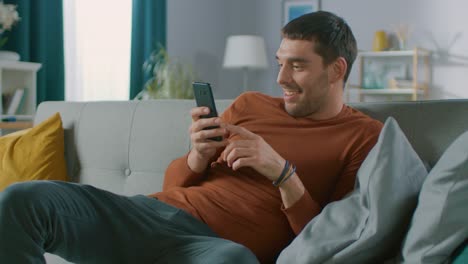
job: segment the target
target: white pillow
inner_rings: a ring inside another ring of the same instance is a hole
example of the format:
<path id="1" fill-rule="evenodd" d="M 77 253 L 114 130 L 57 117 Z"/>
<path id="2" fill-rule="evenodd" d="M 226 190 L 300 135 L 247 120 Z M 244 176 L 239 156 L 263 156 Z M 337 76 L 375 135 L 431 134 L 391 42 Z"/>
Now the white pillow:
<path id="1" fill-rule="evenodd" d="M 430 172 L 422 187 L 419 199 L 419 203 L 413 217 L 410 228 L 404 242 L 402 251 L 404 263 L 442 263 L 447 260 L 452 252 L 468 238 L 468 132 L 465 132 L 454 141 L 444 153 L 432 170 Z"/>
<path id="2" fill-rule="evenodd" d="M 381 132 L 377 143 L 367 156 L 357 174 L 355 190 L 348 196 L 340 201 L 328 204 L 319 215 L 315 217 L 280 255 L 277 263 L 382 263 L 384 259 L 390 258 L 397 254 L 412 214 L 416 204 L 418 193 L 427 173 L 424 165 L 393 118 L 388 118 Z"/>

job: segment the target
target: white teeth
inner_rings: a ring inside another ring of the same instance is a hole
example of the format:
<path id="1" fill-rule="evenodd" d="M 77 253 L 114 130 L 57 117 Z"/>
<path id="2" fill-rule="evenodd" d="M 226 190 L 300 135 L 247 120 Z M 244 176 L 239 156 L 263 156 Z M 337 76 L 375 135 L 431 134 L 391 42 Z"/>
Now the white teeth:
<path id="1" fill-rule="evenodd" d="M 294 95 L 298 93 L 297 91 L 285 91 L 284 94 L 288 96 L 290 96 Z"/>

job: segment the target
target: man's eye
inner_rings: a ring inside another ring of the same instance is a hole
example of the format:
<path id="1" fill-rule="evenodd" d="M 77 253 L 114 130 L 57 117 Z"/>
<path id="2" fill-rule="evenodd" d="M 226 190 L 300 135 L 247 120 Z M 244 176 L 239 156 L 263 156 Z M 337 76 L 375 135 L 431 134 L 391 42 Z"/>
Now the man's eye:
<path id="1" fill-rule="evenodd" d="M 293 69 L 298 70 L 302 69 L 303 67 L 299 65 L 293 65 L 293 67 L 292 65 Z"/>

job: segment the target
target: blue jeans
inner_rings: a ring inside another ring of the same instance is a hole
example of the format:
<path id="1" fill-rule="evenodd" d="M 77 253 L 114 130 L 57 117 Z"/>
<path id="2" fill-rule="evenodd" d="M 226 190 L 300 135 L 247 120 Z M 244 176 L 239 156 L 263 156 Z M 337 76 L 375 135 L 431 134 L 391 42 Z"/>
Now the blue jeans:
<path id="1" fill-rule="evenodd" d="M 208 226 L 185 212 L 155 199 L 141 195 L 128 197 L 115 194 L 87 185 L 50 181 L 35 181 L 12 185 L 0 194 L 0 263 L 45 263 L 44 252 L 49 252 L 58 255 L 67 260 L 76 263 L 195 263 L 259 263 L 252 252 L 243 246 L 218 237 Z"/>

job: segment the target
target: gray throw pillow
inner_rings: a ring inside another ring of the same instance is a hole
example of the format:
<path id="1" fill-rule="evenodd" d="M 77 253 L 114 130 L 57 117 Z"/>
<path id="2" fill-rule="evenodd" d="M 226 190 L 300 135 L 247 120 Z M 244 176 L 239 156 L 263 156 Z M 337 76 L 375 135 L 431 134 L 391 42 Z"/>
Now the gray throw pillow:
<path id="1" fill-rule="evenodd" d="M 377 143 L 367 156 L 357 174 L 355 190 L 342 200 L 328 204 L 319 215 L 315 217 L 280 255 L 277 263 L 382 263 L 384 259 L 394 256 L 399 249 L 416 204 L 419 191 L 427 173 L 424 165 L 393 118 L 388 118 L 381 132 Z"/>
<path id="2" fill-rule="evenodd" d="M 454 141 L 444 153 L 429 174 L 422 187 L 419 198 L 419 202 L 413 217 L 410 228 L 404 242 L 402 251 L 404 263 L 442 263 L 447 260 L 454 250 L 468 238 L 468 132 L 465 132 Z"/>

